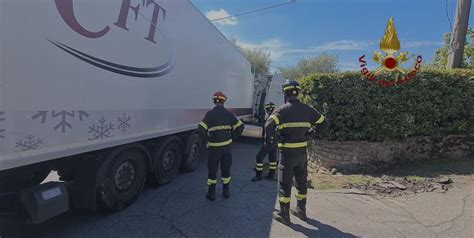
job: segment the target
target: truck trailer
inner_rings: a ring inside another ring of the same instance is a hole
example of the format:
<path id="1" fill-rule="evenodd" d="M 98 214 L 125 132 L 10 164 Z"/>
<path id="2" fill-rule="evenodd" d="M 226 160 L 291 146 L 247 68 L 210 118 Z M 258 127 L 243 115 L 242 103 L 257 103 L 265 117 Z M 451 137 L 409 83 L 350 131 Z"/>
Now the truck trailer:
<path id="1" fill-rule="evenodd" d="M 205 146 L 195 130 L 203 115 L 213 106 L 210 97 L 214 91 L 224 91 L 229 99 L 225 106 L 241 118 L 254 117 L 256 83 L 249 63 L 189 0 L 51 0 L 47 1 L 29 0 L 1 0 L 0 5 L 0 209 L 5 212 L 12 208 L 12 201 L 20 203 L 33 223 L 42 222 L 71 208 L 120 210 L 132 203 L 139 195 L 146 181 L 160 185 L 168 184 L 176 175 L 180 168 L 190 172 L 197 168 Z M 57 171 L 62 182 L 41 183 L 52 170 Z"/>

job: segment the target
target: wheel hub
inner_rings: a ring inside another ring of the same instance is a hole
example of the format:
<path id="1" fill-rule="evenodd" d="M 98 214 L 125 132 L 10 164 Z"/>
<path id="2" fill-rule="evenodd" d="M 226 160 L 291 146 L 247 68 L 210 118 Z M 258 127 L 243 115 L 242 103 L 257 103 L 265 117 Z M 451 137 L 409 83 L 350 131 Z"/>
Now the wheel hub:
<path id="1" fill-rule="evenodd" d="M 163 157 L 163 161 L 162 162 L 163 168 L 166 172 L 170 171 L 173 167 L 175 160 L 175 155 L 172 151 L 167 151 Z"/>
<path id="2" fill-rule="evenodd" d="M 136 170 L 135 166 L 131 163 L 127 161 L 120 165 L 116 171 L 115 176 L 115 185 L 118 190 L 126 190 L 130 188 L 134 181 L 136 174 Z"/>
<path id="3" fill-rule="evenodd" d="M 193 162 L 197 160 L 199 156 L 199 146 L 198 144 L 194 144 L 191 149 L 190 155 L 191 157 L 191 161 Z"/>

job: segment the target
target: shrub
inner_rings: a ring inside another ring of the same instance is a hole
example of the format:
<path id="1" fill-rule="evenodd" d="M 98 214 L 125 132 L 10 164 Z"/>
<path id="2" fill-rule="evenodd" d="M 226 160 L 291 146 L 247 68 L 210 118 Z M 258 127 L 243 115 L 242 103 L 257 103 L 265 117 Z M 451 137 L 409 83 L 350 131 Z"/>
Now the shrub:
<path id="1" fill-rule="evenodd" d="M 427 69 L 419 72 L 417 76 L 409 83 L 399 86 L 384 88 L 363 78 L 360 72 L 325 73 L 308 76 L 301 79 L 302 89 L 302 100 L 312 105 L 326 116 L 331 121 L 326 137 L 331 140 L 360 140 L 379 141 L 387 139 L 401 139 L 411 136 L 441 136 L 449 134 L 456 134 L 473 133 L 474 115 L 474 70 L 449 70 Z"/>

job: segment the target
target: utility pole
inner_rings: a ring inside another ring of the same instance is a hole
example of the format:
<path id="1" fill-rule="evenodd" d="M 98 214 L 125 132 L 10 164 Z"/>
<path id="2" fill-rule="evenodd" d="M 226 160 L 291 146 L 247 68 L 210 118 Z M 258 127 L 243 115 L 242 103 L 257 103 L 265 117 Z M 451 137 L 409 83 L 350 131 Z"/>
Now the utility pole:
<path id="1" fill-rule="evenodd" d="M 455 23 L 451 37 L 452 37 L 452 43 L 450 46 L 447 64 L 447 68 L 459 68 L 462 63 L 464 48 L 468 26 L 469 16 L 471 5 L 471 0 L 458 0 L 456 14 Z"/>

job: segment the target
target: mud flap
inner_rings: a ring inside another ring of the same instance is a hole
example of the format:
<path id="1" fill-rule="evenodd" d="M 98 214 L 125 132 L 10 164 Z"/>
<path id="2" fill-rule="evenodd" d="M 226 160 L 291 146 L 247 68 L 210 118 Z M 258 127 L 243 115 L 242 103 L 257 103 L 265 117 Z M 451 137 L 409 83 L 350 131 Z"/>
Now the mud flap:
<path id="1" fill-rule="evenodd" d="M 49 182 L 43 184 L 28 188 L 21 191 L 20 195 L 22 204 L 26 210 L 30 217 L 32 223 L 40 223 L 69 210 L 69 196 L 64 183 L 58 182 Z"/>

